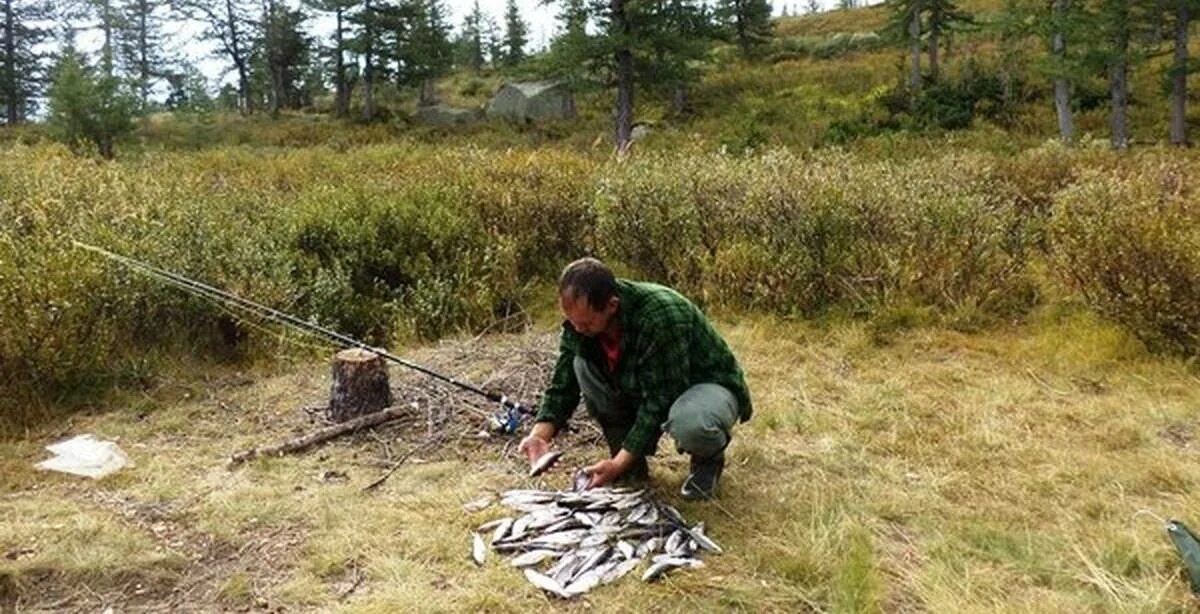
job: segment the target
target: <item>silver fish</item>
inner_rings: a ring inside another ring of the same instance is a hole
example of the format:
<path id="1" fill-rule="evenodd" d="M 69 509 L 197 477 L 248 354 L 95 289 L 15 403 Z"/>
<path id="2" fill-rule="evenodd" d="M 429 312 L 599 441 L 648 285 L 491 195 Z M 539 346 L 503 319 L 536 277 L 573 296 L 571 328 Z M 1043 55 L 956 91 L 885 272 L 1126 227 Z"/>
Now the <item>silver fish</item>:
<path id="1" fill-rule="evenodd" d="M 679 548 L 682 543 L 684 538 L 684 532 L 678 529 L 673 532 L 670 535 L 667 539 L 663 548 L 665 552 L 670 553 L 674 552 Z"/>
<path id="2" fill-rule="evenodd" d="M 572 484 L 572 489 L 575 491 L 583 491 L 587 489 L 588 484 L 590 484 L 591 478 L 584 469 L 580 469 L 573 475 Z"/>
<path id="3" fill-rule="evenodd" d="M 534 462 L 529 473 L 529 477 L 535 477 L 543 473 L 555 464 L 563 454 L 563 451 L 552 451 L 544 454 Z"/>
<path id="4" fill-rule="evenodd" d="M 635 551 L 635 557 L 640 558 L 644 557 L 657 551 L 662 543 L 662 539 L 658 537 L 651 537 L 640 544 Z"/>
<path id="5" fill-rule="evenodd" d="M 656 507 L 651 506 L 636 522 L 639 524 L 650 526 L 659 523 L 660 515 Z"/>
<path id="6" fill-rule="evenodd" d="M 561 584 L 550 577 L 542 574 L 530 568 L 525 568 L 524 574 L 528 581 L 538 588 L 564 598 L 569 598 Z"/>
<path id="7" fill-rule="evenodd" d="M 703 562 L 697 559 L 671 557 L 654 562 L 643 575 L 642 580 L 646 582 L 652 581 L 660 577 L 669 570 L 684 567 L 690 568 L 703 567 Z"/>
<path id="8" fill-rule="evenodd" d="M 472 558 L 476 564 L 482 566 L 485 560 L 487 548 L 482 537 L 479 533 L 472 533 Z"/>
<path id="9" fill-rule="evenodd" d="M 591 570 L 605 561 L 609 556 L 612 550 L 610 547 L 605 546 L 597 550 L 592 554 L 584 559 L 578 568 L 574 570 L 572 581 Z"/>
<path id="10" fill-rule="evenodd" d="M 682 528 L 698 546 L 705 550 L 719 554 L 723 553 L 723 549 L 713 540 L 703 533 L 703 527 L 701 526 L 699 531 L 694 529 Z"/>
<path id="11" fill-rule="evenodd" d="M 543 544 L 550 545 L 573 545 L 578 543 L 587 536 L 587 529 L 574 529 L 551 534 L 544 535 L 531 539 L 530 544 L 535 545 Z"/>
<path id="12" fill-rule="evenodd" d="M 477 512 L 487 508 L 493 503 L 493 499 L 489 496 L 465 503 L 462 508 L 467 512 L 472 513 Z"/>
<path id="13" fill-rule="evenodd" d="M 642 559 L 638 558 L 634 558 L 623 561 L 617 563 L 601 577 L 601 584 L 608 584 L 624 576 L 642 563 Z"/>
<path id="14" fill-rule="evenodd" d="M 611 565 L 604 564 L 583 572 L 573 579 L 569 585 L 565 587 L 565 591 L 569 596 L 573 597 L 587 592 L 599 584 L 602 578 L 607 572 Z"/>
<path id="15" fill-rule="evenodd" d="M 515 567 L 524 567 L 537 565 L 548 559 L 559 557 L 562 553 L 555 550 L 541 549 L 526 552 L 512 559 L 511 565 Z"/>
<path id="16" fill-rule="evenodd" d="M 608 542 L 609 536 L 602 533 L 594 533 L 584 537 L 579 543 L 580 548 L 588 548 L 600 546 Z"/>
<path id="17" fill-rule="evenodd" d="M 617 549 L 625 559 L 630 559 L 634 558 L 636 551 L 635 546 L 629 542 L 624 540 L 619 540 L 616 545 Z"/>
<path id="18" fill-rule="evenodd" d="M 496 526 L 491 538 L 491 544 L 495 545 L 499 541 L 503 540 L 509 533 L 514 521 L 510 518 L 505 518 Z"/>

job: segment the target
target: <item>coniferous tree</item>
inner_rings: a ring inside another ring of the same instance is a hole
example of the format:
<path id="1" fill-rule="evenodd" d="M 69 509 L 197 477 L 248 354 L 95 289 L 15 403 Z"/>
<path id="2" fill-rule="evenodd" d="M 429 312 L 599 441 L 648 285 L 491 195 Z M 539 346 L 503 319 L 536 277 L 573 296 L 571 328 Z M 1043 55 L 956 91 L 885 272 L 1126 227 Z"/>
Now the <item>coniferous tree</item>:
<path id="1" fill-rule="evenodd" d="M 54 71 L 54 80 L 48 92 L 48 126 L 52 134 L 75 148 L 86 142 L 94 144 L 100 154 L 107 159 L 115 157 L 115 140 L 133 129 L 134 98 L 122 90 L 120 80 L 106 73 L 106 67 L 102 65 L 97 69 L 88 65 L 73 47 L 66 47 Z"/>
<path id="2" fill-rule="evenodd" d="M 0 0 L 0 68 L 0 105 L 4 110 L 4 122 L 11 125 L 23 122 L 29 115 L 40 93 L 47 74 L 47 58 L 40 45 L 51 37 L 49 29 L 37 25 L 51 16 L 51 7 L 28 0 Z"/>
<path id="3" fill-rule="evenodd" d="M 504 18 L 505 27 L 504 32 L 504 54 L 503 63 L 508 66 L 514 66 L 522 61 L 525 56 L 525 48 L 528 43 L 528 26 L 522 18 L 515 0 L 507 0 Z"/>
<path id="4" fill-rule="evenodd" d="M 760 47 L 770 39 L 772 31 L 771 14 L 771 6 L 769 0 L 721 0 L 718 11 L 721 21 L 728 30 L 730 38 L 738 45 L 743 57 L 749 57 Z"/>

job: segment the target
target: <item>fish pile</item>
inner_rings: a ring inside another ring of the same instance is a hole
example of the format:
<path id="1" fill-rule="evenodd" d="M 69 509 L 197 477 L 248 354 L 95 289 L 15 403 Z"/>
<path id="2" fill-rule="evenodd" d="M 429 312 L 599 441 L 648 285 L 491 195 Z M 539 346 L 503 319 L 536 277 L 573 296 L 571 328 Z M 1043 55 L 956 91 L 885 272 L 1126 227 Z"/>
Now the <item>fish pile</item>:
<path id="1" fill-rule="evenodd" d="M 575 491 L 511 490 L 501 493 L 500 504 L 520 514 L 483 523 L 472 535 L 472 557 L 479 566 L 486 560 L 489 542 L 491 550 L 511 557 L 510 565 L 522 569 L 527 580 L 548 593 L 567 599 L 579 596 L 598 586 L 613 582 L 645 564 L 642 581 L 653 581 L 673 570 L 704 566 L 698 555 L 704 552 L 722 553 L 720 546 L 705 534 L 703 521 L 691 527 L 674 507 L 653 500 L 645 490 L 606 487 Z M 465 507 L 469 511 L 477 511 L 488 505 L 488 501 L 468 503 Z"/>

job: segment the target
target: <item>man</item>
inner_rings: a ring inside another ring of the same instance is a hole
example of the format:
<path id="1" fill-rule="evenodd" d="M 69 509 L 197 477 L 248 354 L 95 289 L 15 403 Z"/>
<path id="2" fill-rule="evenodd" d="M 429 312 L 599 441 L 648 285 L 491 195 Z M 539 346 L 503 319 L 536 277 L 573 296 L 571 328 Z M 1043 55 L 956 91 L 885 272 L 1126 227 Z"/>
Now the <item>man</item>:
<path id="1" fill-rule="evenodd" d="M 532 429 L 519 448 L 533 462 L 549 451 L 551 441 L 565 426 L 582 397 L 588 410 L 600 425 L 612 456 L 586 468 L 590 488 L 609 484 L 623 475 L 636 479 L 648 477 L 647 457 L 654 454 L 662 431 L 670 433 L 680 451 L 691 455 L 691 470 L 680 491 L 687 500 L 714 497 L 725 462 L 724 452 L 736 422 L 749 420 L 752 410 L 744 375 L 730 349 L 697 307 L 676 291 L 660 285 L 616 279 L 610 269 L 597 259 L 585 258 L 568 264 L 559 281 L 559 299 L 566 320 L 562 329 L 559 358 Z"/>

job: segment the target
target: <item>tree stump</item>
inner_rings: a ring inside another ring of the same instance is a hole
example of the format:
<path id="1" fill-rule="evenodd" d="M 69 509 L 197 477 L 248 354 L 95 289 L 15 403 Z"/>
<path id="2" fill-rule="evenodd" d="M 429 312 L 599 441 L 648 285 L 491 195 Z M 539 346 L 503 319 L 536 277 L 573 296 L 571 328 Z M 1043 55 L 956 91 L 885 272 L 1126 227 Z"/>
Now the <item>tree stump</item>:
<path id="1" fill-rule="evenodd" d="M 334 358 L 332 365 L 332 375 L 333 379 L 327 413 L 328 418 L 335 422 L 343 422 L 367 414 L 379 411 L 392 403 L 386 361 L 381 357 L 366 350 L 356 348 L 341 351 Z"/>

